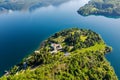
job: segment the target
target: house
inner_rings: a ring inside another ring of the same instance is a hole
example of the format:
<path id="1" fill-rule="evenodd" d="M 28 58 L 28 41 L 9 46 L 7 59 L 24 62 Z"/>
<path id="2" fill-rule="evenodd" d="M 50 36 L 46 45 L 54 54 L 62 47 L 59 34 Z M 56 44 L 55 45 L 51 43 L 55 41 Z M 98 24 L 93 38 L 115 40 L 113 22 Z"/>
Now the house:
<path id="1" fill-rule="evenodd" d="M 61 50 L 62 48 L 63 47 L 59 44 L 52 43 L 51 46 L 54 50 Z"/>
<path id="2" fill-rule="evenodd" d="M 53 49 L 54 50 L 50 52 L 52 53 L 57 53 L 58 50 L 62 50 L 62 46 L 60 44 L 52 43 L 51 46 Z"/>
<path id="3" fill-rule="evenodd" d="M 36 51 L 38 50 L 34 51 L 35 54 L 39 54 L 40 52 L 41 51 Z"/>

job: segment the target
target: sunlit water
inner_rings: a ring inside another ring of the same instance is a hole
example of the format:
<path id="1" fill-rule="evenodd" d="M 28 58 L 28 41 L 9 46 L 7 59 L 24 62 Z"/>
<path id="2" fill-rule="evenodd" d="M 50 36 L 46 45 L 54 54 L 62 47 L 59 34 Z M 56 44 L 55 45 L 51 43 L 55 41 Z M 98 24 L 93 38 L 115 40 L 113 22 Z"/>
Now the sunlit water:
<path id="1" fill-rule="evenodd" d="M 0 72 L 1 74 L 7 69 L 21 61 L 23 57 L 27 56 L 29 54 L 33 51 L 40 45 L 41 41 L 45 40 L 48 37 L 56 32 L 64 29 L 67 28 L 75 27 L 84 28 L 90 29 L 97 32 L 97 33 L 101 34 L 101 35 L 107 44 L 113 47 L 113 49 L 112 53 L 111 53 L 106 56 L 109 61 L 114 68 L 117 75 L 120 77 L 120 43 L 120 19 L 116 19 L 108 18 L 101 16 L 94 16 L 84 17 L 78 14 L 77 11 L 81 5 L 82 6 L 89 1 L 87 0 L 73 0 L 68 2 L 67 2 L 57 6 L 53 6 L 51 5 L 47 7 L 43 7 L 39 8 L 31 13 L 27 11 L 10 11 L 10 13 L 8 13 L 0 14 Z"/>

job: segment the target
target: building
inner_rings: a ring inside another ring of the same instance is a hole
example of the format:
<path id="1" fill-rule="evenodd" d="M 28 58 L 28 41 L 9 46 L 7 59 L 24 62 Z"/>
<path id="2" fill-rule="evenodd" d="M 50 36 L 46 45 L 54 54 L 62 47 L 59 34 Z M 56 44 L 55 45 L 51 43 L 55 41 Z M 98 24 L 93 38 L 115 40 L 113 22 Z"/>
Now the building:
<path id="1" fill-rule="evenodd" d="M 52 43 L 51 46 L 53 49 L 54 50 L 50 52 L 52 53 L 57 53 L 58 50 L 62 50 L 62 46 L 60 44 Z"/>

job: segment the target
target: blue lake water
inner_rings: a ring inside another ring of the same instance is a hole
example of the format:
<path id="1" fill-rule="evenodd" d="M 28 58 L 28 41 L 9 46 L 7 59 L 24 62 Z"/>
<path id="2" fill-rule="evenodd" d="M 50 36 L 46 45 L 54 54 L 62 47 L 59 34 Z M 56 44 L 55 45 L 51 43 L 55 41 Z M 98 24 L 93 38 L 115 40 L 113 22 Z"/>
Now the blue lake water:
<path id="1" fill-rule="evenodd" d="M 13 11 L 9 13 L 0 14 L 0 73 L 1 75 L 4 71 L 4 70 L 8 69 L 12 66 L 16 64 L 20 61 L 26 56 L 36 49 L 39 46 L 41 42 L 51 35 L 58 31 L 62 30 L 66 28 L 76 27 L 83 28 L 91 29 L 94 31 L 95 31 L 101 35 L 107 44 L 113 47 L 113 52 L 107 55 L 106 56 L 109 61 L 114 68 L 116 73 L 120 79 L 120 43 L 120 19 L 116 19 L 108 18 L 101 16 L 94 16 L 84 17 L 80 15 L 76 12 L 79 8 L 79 7 L 85 5 L 83 4 L 87 3 L 87 0 L 71 0 L 73 1 L 69 1 L 56 6 L 52 6 L 52 5 L 45 7 L 43 7 L 39 8 L 32 12 L 26 11 Z"/>

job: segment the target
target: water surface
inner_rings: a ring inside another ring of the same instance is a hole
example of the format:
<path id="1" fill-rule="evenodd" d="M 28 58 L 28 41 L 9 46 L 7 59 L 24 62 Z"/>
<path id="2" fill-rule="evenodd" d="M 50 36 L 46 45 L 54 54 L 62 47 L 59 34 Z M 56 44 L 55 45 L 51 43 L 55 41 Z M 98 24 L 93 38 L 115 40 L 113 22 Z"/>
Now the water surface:
<path id="1" fill-rule="evenodd" d="M 101 35 L 107 44 L 113 47 L 113 49 L 112 53 L 111 53 L 106 56 L 109 61 L 114 68 L 116 73 L 117 73 L 118 77 L 120 77 L 120 60 L 119 62 L 120 56 L 120 44 L 119 46 L 120 38 L 120 19 L 116 19 L 108 18 L 101 16 L 92 16 L 86 17 L 80 16 L 76 11 L 80 8 L 78 7 L 82 6 L 89 1 L 87 0 L 74 0 L 66 2 L 65 2 L 58 5 L 57 6 L 53 5 L 46 6 L 38 8 L 31 12 L 27 11 L 11 11 L 8 13 L 0 14 L 0 73 L 1 75 L 4 71 L 5 70 L 9 68 L 13 65 L 18 63 L 18 62 L 22 60 L 22 58 L 26 56 L 36 49 L 40 44 L 41 42 L 51 35 L 58 31 L 62 30 L 66 28 L 76 27 L 83 28 L 91 29 L 94 31 L 95 31 Z"/>

